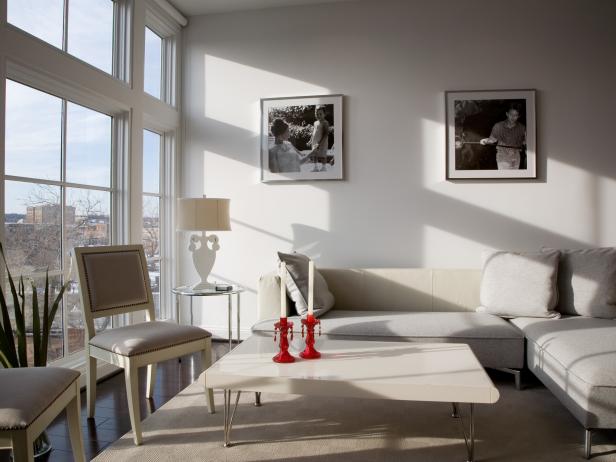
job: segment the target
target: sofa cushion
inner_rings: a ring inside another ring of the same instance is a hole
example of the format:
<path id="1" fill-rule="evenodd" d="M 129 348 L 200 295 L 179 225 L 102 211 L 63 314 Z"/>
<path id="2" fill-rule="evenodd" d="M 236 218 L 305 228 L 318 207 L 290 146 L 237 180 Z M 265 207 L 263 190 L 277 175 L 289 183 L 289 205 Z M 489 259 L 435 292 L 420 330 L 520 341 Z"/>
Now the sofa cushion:
<path id="1" fill-rule="evenodd" d="M 616 321 L 612 320 L 574 316 L 555 320 L 542 320 L 527 318 L 518 318 L 510 321 L 524 331 L 528 341 L 527 354 L 528 366 L 544 383 L 570 410 L 586 428 L 616 428 L 616 414 L 614 410 L 616 403 Z"/>
<path id="2" fill-rule="evenodd" d="M 559 313 L 554 310 L 558 297 L 556 282 L 559 257 L 559 251 L 528 253 L 518 253 L 502 251 L 495 251 L 484 254 L 484 262 L 480 293 L 481 306 L 477 310 L 504 317 L 558 317 Z"/>
<path id="3" fill-rule="evenodd" d="M 289 296 L 295 304 L 295 308 L 298 315 L 305 315 L 308 311 L 309 267 L 310 260 L 307 256 L 294 252 L 289 254 L 278 252 L 279 259 L 286 264 L 287 270 L 290 277 L 286 278 L 287 291 Z M 334 303 L 334 296 L 329 290 L 327 283 L 315 266 L 314 275 L 314 314 L 318 317 L 322 315 L 333 307 Z"/>
<path id="4" fill-rule="evenodd" d="M 469 345 L 484 367 L 509 368 L 522 368 L 524 361 L 524 338 L 521 331 L 497 316 L 470 312 L 417 312 L 332 310 L 321 317 L 321 328 L 324 335 L 359 338 L 370 340 L 464 343 Z M 260 322 L 253 326 L 253 332 L 273 332 L 273 319 Z M 298 317 L 292 318 L 297 332 L 302 328 Z"/>
<path id="5" fill-rule="evenodd" d="M 612 319 L 616 318 L 616 248 L 592 248 L 594 249 L 562 250 L 561 253 L 558 274 L 558 280 L 559 300 L 557 309 L 564 314 L 577 315 Z M 543 249 L 548 252 L 551 249 Z"/>

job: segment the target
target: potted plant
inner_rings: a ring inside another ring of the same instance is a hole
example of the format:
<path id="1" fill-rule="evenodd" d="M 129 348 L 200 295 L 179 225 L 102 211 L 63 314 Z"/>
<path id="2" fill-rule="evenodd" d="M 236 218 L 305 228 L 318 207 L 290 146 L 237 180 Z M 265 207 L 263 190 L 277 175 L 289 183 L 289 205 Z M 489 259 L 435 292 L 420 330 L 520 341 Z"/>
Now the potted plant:
<path id="1" fill-rule="evenodd" d="M 27 353 L 26 310 L 26 293 L 24 279 L 21 275 L 16 285 L 9 269 L 1 242 L 0 244 L 0 252 L 6 273 L 13 305 L 13 321 L 9 313 L 9 306 L 4 292 L 5 284 L 0 284 L 0 308 L 1 312 L 0 333 L 0 364 L 5 368 L 29 367 Z M 32 344 L 33 358 L 31 366 L 38 367 L 46 367 L 49 340 L 52 324 L 63 297 L 64 292 L 70 282 L 66 282 L 60 289 L 50 306 L 49 273 L 47 269 L 44 286 L 40 289 L 44 294 L 42 306 L 42 313 L 38 298 L 39 290 L 35 285 L 34 281 L 30 281 L 31 289 L 32 325 Z M 45 432 L 34 442 L 34 450 L 35 456 L 41 456 L 51 450 L 51 445 Z"/>

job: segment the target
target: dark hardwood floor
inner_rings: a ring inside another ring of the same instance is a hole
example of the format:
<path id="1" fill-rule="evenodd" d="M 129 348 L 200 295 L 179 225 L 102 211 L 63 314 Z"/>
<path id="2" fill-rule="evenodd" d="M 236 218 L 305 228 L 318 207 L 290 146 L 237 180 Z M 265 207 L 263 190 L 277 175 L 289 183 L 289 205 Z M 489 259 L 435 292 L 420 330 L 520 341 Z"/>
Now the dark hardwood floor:
<path id="1" fill-rule="evenodd" d="M 127 404 L 124 375 L 120 373 L 99 382 L 97 388 L 96 414 L 94 419 L 86 419 L 86 399 L 85 388 L 81 394 L 82 411 L 81 418 L 86 459 L 90 460 L 123 435 L 131 430 Z M 157 369 L 157 380 L 153 399 L 149 400 L 145 398 L 146 368 L 140 369 L 140 401 L 141 419 L 145 418 L 197 379 L 201 373 L 199 356 L 196 354 L 182 357 L 182 361 L 171 360 L 160 363 Z M 65 415 L 63 411 L 48 428 L 47 433 L 54 448 L 48 455 L 37 460 L 53 462 L 73 461 Z M 213 341 L 213 362 L 228 352 L 228 343 L 224 341 Z M 0 462 L 11 461 L 10 450 L 0 450 Z"/>

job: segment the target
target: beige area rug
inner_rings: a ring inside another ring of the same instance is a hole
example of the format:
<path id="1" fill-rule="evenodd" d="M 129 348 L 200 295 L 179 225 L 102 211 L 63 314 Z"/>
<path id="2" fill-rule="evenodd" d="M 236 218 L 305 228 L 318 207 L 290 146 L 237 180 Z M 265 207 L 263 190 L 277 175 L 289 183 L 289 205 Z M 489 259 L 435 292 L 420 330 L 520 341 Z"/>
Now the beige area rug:
<path id="1" fill-rule="evenodd" d="M 203 378 L 189 386 L 143 422 L 144 445 L 135 447 L 129 432 L 93 460 L 99 462 L 146 461 L 239 461 L 284 461 L 297 462 L 320 461 L 388 461 L 418 461 L 425 462 L 466 461 L 466 450 L 459 421 L 450 417 L 451 409 L 449 404 L 327 398 L 314 399 L 295 395 L 262 395 L 263 406 L 258 408 L 253 405 L 254 393 L 243 393 L 236 414 L 231 438 L 234 445 L 229 448 L 222 448 L 223 402 L 222 392 L 216 392 L 217 413 L 213 415 L 208 414 L 203 392 Z M 583 431 L 577 422 L 546 389 L 540 386 L 518 391 L 508 381 L 496 382 L 502 397 L 495 405 L 476 405 L 476 461 L 583 461 Z M 592 461 L 616 461 L 616 431 L 597 434 Z M 469 406 L 462 406 L 462 411 L 467 414 Z"/>

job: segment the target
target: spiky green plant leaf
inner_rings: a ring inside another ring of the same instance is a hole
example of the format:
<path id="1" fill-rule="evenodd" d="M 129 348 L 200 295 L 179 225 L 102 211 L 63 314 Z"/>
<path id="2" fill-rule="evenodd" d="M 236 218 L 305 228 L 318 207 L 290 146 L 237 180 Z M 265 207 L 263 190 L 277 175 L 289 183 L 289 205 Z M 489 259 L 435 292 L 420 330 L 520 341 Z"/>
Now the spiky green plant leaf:
<path id="1" fill-rule="evenodd" d="M 43 327 L 43 342 L 44 348 L 42 352 L 41 359 L 43 366 L 47 361 L 47 355 L 48 349 L 47 347 L 51 329 L 54 320 L 58 309 L 63 298 L 64 293 L 69 284 L 69 281 L 61 286 L 60 290 L 53 303 L 49 312 L 48 321 Z"/>
<path id="2" fill-rule="evenodd" d="M 27 358 L 27 342 L 25 322 L 25 290 L 23 276 L 20 276 L 18 290 L 18 296 L 21 303 L 16 303 L 14 307 L 15 321 L 15 325 L 17 337 L 17 348 L 20 365 L 22 367 L 28 367 Z"/>
<path id="3" fill-rule="evenodd" d="M 5 355 L 14 367 L 19 367 L 19 363 L 12 326 L 7 303 L 4 294 L 4 284 L 1 285 L 0 290 L 1 297 L 0 300 L 0 307 L 2 310 L 2 322 L 7 340 L 7 348 L 5 351 Z M 6 261 L 4 250 L 2 245 L 0 242 L 0 254 L 7 272 L 7 276 L 13 297 L 14 304 L 17 300 L 14 282 Z"/>
<path id="4" fill-rule="evenodd" d="M 40 322 L 39 309 L 38 296 L 38 292 L 34 282 L 31 282 L 32 294 L 32 304 L 33 348 L 33 365 L 36 367 L 43 366 L 46 364 L 41 364 L 41 354 L 42 346 L 41 341 Z"/>

